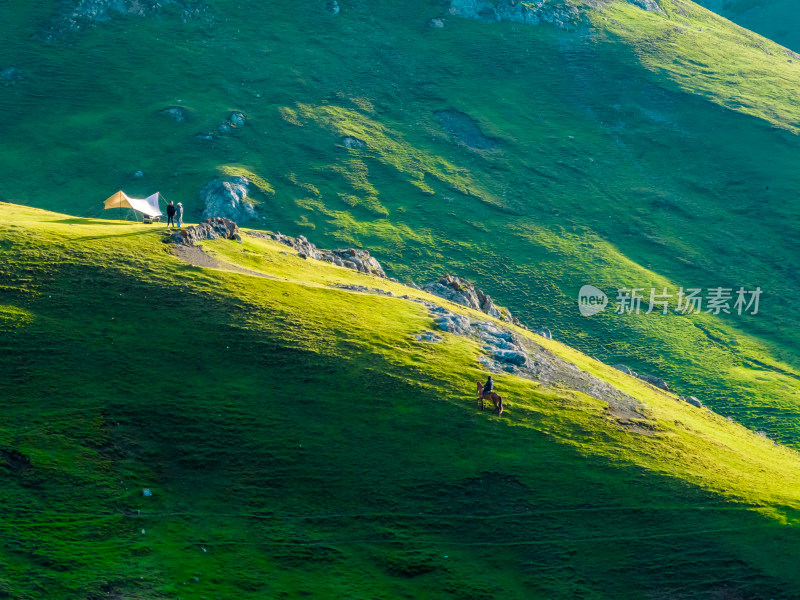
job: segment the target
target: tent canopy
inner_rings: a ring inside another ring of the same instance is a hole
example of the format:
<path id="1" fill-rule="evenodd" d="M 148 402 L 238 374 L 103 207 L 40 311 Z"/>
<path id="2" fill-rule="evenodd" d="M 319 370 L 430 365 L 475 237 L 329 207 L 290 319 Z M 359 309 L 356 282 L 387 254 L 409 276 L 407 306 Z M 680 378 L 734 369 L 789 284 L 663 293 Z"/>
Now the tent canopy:
<path id="1" fill-rule="evenodd" d="M 122 191 L 119 191 L 104 201 L 105 209 L 120 208 L 129 208 L 142 213 L 151 217 L 161 216 L 162 213 L 159 207 L 159 193 L 157 192 L 143 199 L 132 198 L 128 196 Z"/>

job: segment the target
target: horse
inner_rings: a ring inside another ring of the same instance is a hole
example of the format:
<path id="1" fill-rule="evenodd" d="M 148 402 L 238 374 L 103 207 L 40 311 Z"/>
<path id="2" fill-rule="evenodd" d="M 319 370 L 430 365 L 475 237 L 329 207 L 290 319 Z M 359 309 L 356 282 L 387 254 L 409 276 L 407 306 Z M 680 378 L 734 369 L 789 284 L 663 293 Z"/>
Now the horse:
<path id="1" fill-rule="evenodd" d="M 485 399 L 491 400 L 500 417 L 503 411 L 503 401 L 501 396 L 492 391 L 484 395 L 483 389 L 483 385 L 481 382 L 477 382 L 478 403 L 481 410 L 484 410 L 485 404 L 484 405 Z"/>

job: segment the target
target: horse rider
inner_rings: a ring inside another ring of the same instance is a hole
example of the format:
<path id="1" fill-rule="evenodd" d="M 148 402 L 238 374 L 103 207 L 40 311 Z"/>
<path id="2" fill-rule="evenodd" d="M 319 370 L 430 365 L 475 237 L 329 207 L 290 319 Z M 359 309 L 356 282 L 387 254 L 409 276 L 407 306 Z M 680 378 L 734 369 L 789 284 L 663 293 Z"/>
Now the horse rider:
<path id="1" fill-rule="evenodd" d="M 491 376 L 490 374 L 486 383 L 483 387 L 482 395 L 485 396 L 493 391 L 494 386 L 494 382 Z"/>

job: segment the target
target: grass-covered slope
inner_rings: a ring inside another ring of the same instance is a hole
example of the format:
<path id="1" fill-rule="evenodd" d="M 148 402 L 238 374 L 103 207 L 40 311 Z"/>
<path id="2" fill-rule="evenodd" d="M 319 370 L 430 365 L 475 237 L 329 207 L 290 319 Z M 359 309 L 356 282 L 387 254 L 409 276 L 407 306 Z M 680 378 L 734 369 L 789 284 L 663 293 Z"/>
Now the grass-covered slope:
<path id="1" fill-rule="evenodd" d="M 3 203 L 0 207 L 0 397 L 4 399 L 0 425 L 1 527 L 0 596 L 15 598 L 468 598 L 794 598 L 800 594 L 794 551 L 799 543 L 800 457 L 716 414 L 695 408 L 562 345 L 538 338 L 537 343 L 640 400 L 644 417 L 632 428 L 608 413 L 605 403 L 573 390 L 549 387 L 508 374 L 497 378 L 508 408 L 501 418 L 477 410 L 472 396 L 480 347 L 468 338 L 445 334 L 442 343 L 418 342 L 413 335 L 434 326 L 425 306 L 407 300 L 335 289 L 334 284 L 356 284 L 442 302 L 393 283 L 295 256 L 286 247 L 246 236 L 243 244 L 218 240 L 203 247 L 219 261 L 243 266 L 254 274 L 191 267 L 172 255 L 160 228 L 71 217 Z"/>
<path id="2" fill-rule="evenodd" d="M 796 6 L 791 0 L 699 0 L 698 4 L 716 12 L 736 23 L 790 48 L 795 49 L 800 48 L 800 18 L 797 13 Z"/>
<path id="3" fill-rule="evenodd" d="M 15 65 L 20 78 L 0 88 L 0 194 L 4 199 L 85 216 L 100 216 L 101 200 L 121 187 L 135 195 L 160 189 L 167 198 L 184 201 L 190 214 L 198 208 L 197 192 L 210 178 L 246 173 L 265 226 L 291 234 L 306 233 L 323 246 L 350 244 L 369 248 L 399 277 L 426 281 L 449 271 L 471 278 L 531 325 L 549 326 L 559 338 L 608 363 L 620 363 L 664 377 L 680 393 L 697 395 L 717 410 L 789 444 L 800 444 L 799 343 L 791 299 L 798 289 L 798 109 L 799 65 L 783 48 L 685 0 L 659 0 L 664 13 L 647 12 L 625 1 L 581 5 L 581 22 L 568 30 L 506 22 L 487 23 L 451 15 L 447 3 L 343 0 L 335 17 L 321 0 L 306 4 L 217 1 L 188 19 L 172 4 L 156 16 L 114 15 L 111 20 L 44 41 L 61 3 L 2 4 L 0 66 Z M 577 289 L 589 282 L 612 294 L 620 287 L 763 287 L 761 313 L 755 316 L 578 316 Z M 489 142 L 470 141 L 469 126 L 437 118 L 439 110 L 467 114 Z M 246 124 L 221 134 L 217 128 L 234 111 L 244 112 Z M 186 108 L 186 122 L 178 123 L 161 112 L 175 105 Z M 364 149 L 343 147 L 345 135 L 365 141 Z M 442 29 L 429 25 L 433 18 L 444 18 Z"/>

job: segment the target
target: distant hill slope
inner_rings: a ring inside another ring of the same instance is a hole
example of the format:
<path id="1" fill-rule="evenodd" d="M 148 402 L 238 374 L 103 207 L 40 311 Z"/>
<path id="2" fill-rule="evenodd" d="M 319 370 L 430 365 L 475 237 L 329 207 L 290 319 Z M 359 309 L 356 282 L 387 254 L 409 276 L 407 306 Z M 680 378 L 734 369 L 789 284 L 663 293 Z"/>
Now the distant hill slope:
<path id="1" fill-rule="evenodd" d="M 800 17 L 797 10 L 797 5 L 789 0 L 699 0 L 698 4 L 716 12 L 738 24 L 790 48 L 800 51 Z"/>
<path id="2" fill-rule="evenodd" d="M 218 177 L 247 176 L 261 221 L 252 224 L 292 234 L 307 233 L 324 246 L 353 245 L 374 250 L 396 277 L 426 281 L 448 272 L 473 279 L 531 326 L 547 326 L 562 340 L 609 364 L 620 363 L 663 378 L 682 395 L 695 395 L 718 411 L 788 444 L 800 445 L 800 345 L 792 299 L 800 284 L 797 157 L 800 150 L 800 66 L 789 50 L 685 0 L 659 0 L 657 12 L 629 2 L 492 3 L 361 0 L 326 1 L 269 3 L 238 1 L 164 3 L 160 12 L 123 1 L 126 13 L 92 10 L 110 3 L 50 2 L 2 5 L 0 67 L 6 75 L 0 90 L 0 196 L 7 200 L 85 216 L 100 217 L 102 200 L 121 187 L 133 195 L 161 191 L 167 198 L 183 202 L 193 219 L 203 208 L 197 193 Z M 694 287 L 763 290 L 759 315 L 615 315 L 579 316 L 576 296 L 584 284 L 596 285 L 614 297 L 621 287 L 671 291 Z"/>
<path id="3" fill-rule="evenodd" d="M 638 416 L 614 414 L 614 405 L 563 385 L 547 385 L 511 374 L 496 375 L 508 408 L 501 418 L 476 410 L 474 380 L 484 375 L 478 341 L 440 331 L 441 342 L 418 340 L 415 336 L 436 326 L 427 307 L 411 299 L 440 303 L 468 318 L 485 321 L 488 317 L 392 282 L 301 257 L 285 246 L 245 235 L 242 244 L 222 239 L 202 244 L 211 261 L 248 270 L 250 274 L 190 266 L 173 255 L 160 227 L 78 218 L 0 203 L 0 397 L 3 401 L 0 447 L 1 488 L 0 593 L 11 598 L 374 598 L 755 598 L 791 599 L 800 595 L 794 550 L 800 542 L 800 460 L 798 454 L 711 412 L 690 405 L 560 344 L 517 329 L 517 334 L 636 400 Z M 385 294 L 357 292 L 341 286 L 362 286 Z"/>

